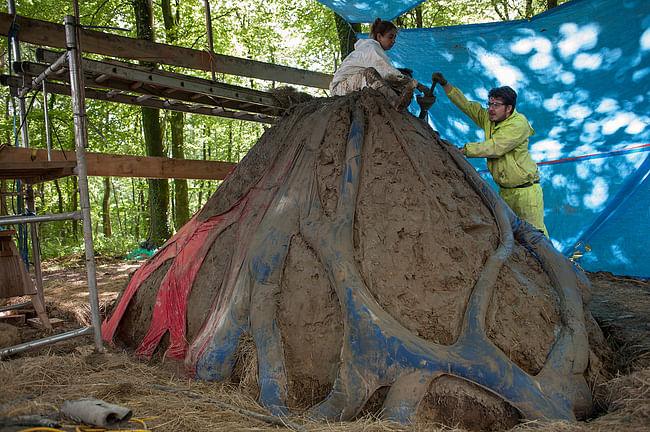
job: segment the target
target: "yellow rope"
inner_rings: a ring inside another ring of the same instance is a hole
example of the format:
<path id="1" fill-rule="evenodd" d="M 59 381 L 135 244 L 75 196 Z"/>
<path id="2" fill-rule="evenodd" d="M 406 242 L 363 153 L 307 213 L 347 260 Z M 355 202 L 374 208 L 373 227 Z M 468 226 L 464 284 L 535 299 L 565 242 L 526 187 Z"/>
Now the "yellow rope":
<path id="1" fill-rule="evenodd" d="M 17 432 L 33 432 L 42 431 L 61 432 L 66 432 L 61 429 L 46 427 L 42 427 L 38 426 L 40 427 L 34 427 L 26 429 L 23 429 Z"/>

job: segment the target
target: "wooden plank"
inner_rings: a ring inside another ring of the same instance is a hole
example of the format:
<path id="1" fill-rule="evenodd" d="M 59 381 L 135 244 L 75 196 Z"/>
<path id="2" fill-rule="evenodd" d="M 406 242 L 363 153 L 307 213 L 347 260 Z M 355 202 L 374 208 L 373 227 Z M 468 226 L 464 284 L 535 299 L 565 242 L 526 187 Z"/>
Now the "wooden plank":
<path id="1" fill-rule="evenodd" d="M 140 81 L 144 83 L 167 87 L 168 94 L 179 91 L 198 93 L 270 106 L 277 106 L 278 102 L 271 94 L 267 92 L 229 84 L 214 82 L 209 80 L 152 68 L 146 68 L 128 63 L 120 62 L 103 62 L 84 58 L 82 62 L 84 73 L 95 74 L 106 77 L 114 77 L 132 81 Z M 63 53 L 42 49 L 38 49 L 36 55 L 38 60 L 50 64 L 57 60 Z"/>
<path id="2" fill-rule="evenodd" d="M 17 311 L 13 310 L 12 311 L 0 312 L 0 322 L 1 322 L 18 326 L 25 324 L 26 320 L 26 315 L 17 313 Z"/>
<path id="3" fill-rule="evenodd" d="M 68 176 L 73 175 L 73 170 L 76 165 L 76 161 L 38 162 L 0 162 L 0 179 L 19 179 L 29 184 L 35 184 Z"/>
<path id="4" fill-rule="evenodd" d="M 114 57 L 171 65 L 185 68 L 215 72 L 319 88 L 328 89 L 332 75 L 219 54 L 211 54 L 206 51 L 197 50 L 136 39 L 91 30 L 81 29 L 81 45 L 83 51 Z M 65 48 L 65 31 L 63 25 L 20 16 L 19 40 L 43 46 L 58 48 Z M 6 13 L 0 13 L 0 34 L 7 36 L 14 16 Z"/>
<path id="5" fill-rule="evenodd" d="M 236 118 L 242 120 L 271 124 L 276 122 L 276 116 L 280 114 L 277 109 L 270 107 L 259 107 L 260 113 L 250 114 L 240 117 L 235 116 L 237 104 L 231 101 L 222 103 L 231 110 L 220 109 L 215 111 L 214 99 L 198 94 L 200 100 L 204 104 L 179 104 L 167 105 L 164 99 L 157 98 L 152 95 L 144 95 L 138 96 L 119 92 L 114 90 L 110 91 L 99 90 L 86 87 L 85 92 L 86 98 L 158 109 L 164 109 L 225 118 Z M 0 80 L 3 85 L 9 86 L 12 96 L 17 96 L 18 90 L 22 85 L 22 79 L 16 76 L 1 75 Z M 70 86 L 47 81 L 47 92 L 70 96 Z"/>
<path id="6" fill-rule="evenodd" d="M 86 75 L 86 86 L 103 88 L 122 91 L 168 97 L 169 86 L 175 91 L 174 98 L 190 102 L 196 102 L 216 100 L 226 107 L 237 109 L 245 103 L 249 103 L 244 111 L 260 112 L 264 107 L 272 107 L 279 113 L 285 111 L 270 93 L 232 85 L 212 82 L 195 78 L 181 79 L 182 75 L 171 77 L 159 73 L 155 70 L 145 72 L 137 69 L 129 69 L 123 66 L 119 67 L 106 63 L 84 60 L 84 71 Z M 31 62 L 14 63 L 20 68 L 20 73 L 33 77 L 42 73 L 48 66 Z M 94 76 L 101 73 L 108 77 L 100 82 L 95 81 Z M 197 99 L 190 99 L 197 93 L 202 96 Z M 69 82 L 69 76 L 60 78 L 65 82 Z M 3 77 L 3 81 L 9 80 Z"/>
<path id="7" fill-rule="evenodd" d="M 31 318 L 27 319 L 27 323 L 31 326 L 37 329 L 49 329 L 59 327 L 63 325 L 64 321 L 58 318 L 50 318 L 49 321 L 50 326 L 49 328 L 42 322 L 40 318 Z"/>
<path id="8" fill-rule="evenodd" d="M 227 162 L 178 159 L 159 157 L 137 156 L 87 152 L 86 157 L 88 176 L 134 177 L 145 178 L 168 178 L 222 180 L 235 167 L 235 163 Z M 0 146 L 0 163 L 12 162 L 21 164 L 29 162 L 41 163 L 47 161 L 47 151 L 43 149 L 28 149 L 16 147 Z M 76 161 L 75 151 L 60 151 L 52 150 L 52 161 Z"/>

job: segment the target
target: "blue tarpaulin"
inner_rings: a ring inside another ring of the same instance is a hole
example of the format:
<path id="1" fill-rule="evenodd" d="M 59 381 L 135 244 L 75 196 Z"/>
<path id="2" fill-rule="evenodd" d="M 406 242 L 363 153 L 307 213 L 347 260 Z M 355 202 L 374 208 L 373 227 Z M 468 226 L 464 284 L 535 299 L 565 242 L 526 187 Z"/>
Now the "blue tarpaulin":
<path id="1" fill-rule="evenodd" d="M 392 20 L 422 3 L 425 0 L 401 0 L 379 1 L 339 0 L 317 0 L 321 3 L 327 6 L 343 17 L 347 22 L 354 23 L 371 23 L 378 17 L 385 20 Z"/>
<path id="2" fill-rule="evenodd" d="M 395 66 L 413 68 L 415 77 L 429 86 L 432 72 L 441 72 L 470 99 L 486 103 L 489 89 L 504 85 L 512 86 L 518 93 L 517 110 L 527 116 L 536 132 L 529 142 L 533 157 L 539 165 L 545 202 L 545 221 L 554 245 L 569 256 L 585 254 L 576 261 L 587 270 L 646 277 L 650 276 L 650 254 L 646 251 L 650 232 L 650 7 L 649 0 L 574 0 L 528 20 L 435 28 L 401 30 L 394 48 L 387 52 Z M 459 146 L 467 142 L 483 140 L 483 133 L 437 88 L 438 99 L 429 112 L 430 123 L 444 138 Z M 485 160 L 471 160 L 480 172 L 486 171 Z M 410 108 L 417 114 L 418 109 L 414 102 Z M 490 173 L 484 173 L 485 178 L 491 181 Z"/>

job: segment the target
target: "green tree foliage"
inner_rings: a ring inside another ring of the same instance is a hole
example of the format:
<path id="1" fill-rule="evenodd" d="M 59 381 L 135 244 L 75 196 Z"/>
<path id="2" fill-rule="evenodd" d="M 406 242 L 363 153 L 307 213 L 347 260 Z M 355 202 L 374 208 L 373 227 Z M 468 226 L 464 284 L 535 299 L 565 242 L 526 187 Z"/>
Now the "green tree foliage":
<path id="1" fill-rule="evenodd" d="M 399 18 L 397 24 L 402 28 L 433 27 L 479 23 L 529 18 L 558 5 L 565 3 L 570 0 L 475 0 L 471 1 L 459 0 L 427 0 L 418 7 L 406 13 Z"/>

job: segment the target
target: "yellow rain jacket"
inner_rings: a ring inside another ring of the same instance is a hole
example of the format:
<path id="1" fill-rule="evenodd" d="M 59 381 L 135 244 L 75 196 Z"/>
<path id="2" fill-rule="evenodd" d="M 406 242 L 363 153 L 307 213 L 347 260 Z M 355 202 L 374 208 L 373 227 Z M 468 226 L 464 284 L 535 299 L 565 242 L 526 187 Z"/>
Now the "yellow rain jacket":
<path id="1" fill-rule="evenodd" d="M 535 133 L 525 116 L 514 110 L 508 118 L 496 125 L 489 120 L 487 109 L 483 108 L 479 103 L 468 101 L 459 89 L 453 86 L 447 95 L 454 104 L 474 121 L 485 133 L 485 141 L 468 143 L 465 146 L 465 156 L 473 158 L 483 157 L 487 158 L 487 165 L 497 185 L 507 188 L 513 188 L 529 182 L 533 183 L 540 179 L 538 169 L 530 154 L 528 147 L 529 137 Z"/>
<path id="2" fill-rule="evenodd" d="M 459 89 L 453 86 L 446 94 L 454 104 L 474 121 L 485 133 L 485 142 L 473 142 L 465 144 L 465 156 L 472 158 L 485 157 L 490 171 L 496 184 L 500 187 L 499 194 L 517 215 L 544 232 L 548 238 L 548 233 L 543 221 L 544 214 L 542 189 L 538 183 L 540 178 L 538 169 L 530 154 L 528 147 L 530 137 L 535 133 L 525 116 L 514 110 L 508 118 L 497 124 L 490 121 L 487 109 L 482 107 L 479 103 L 467 100 Z"/>

